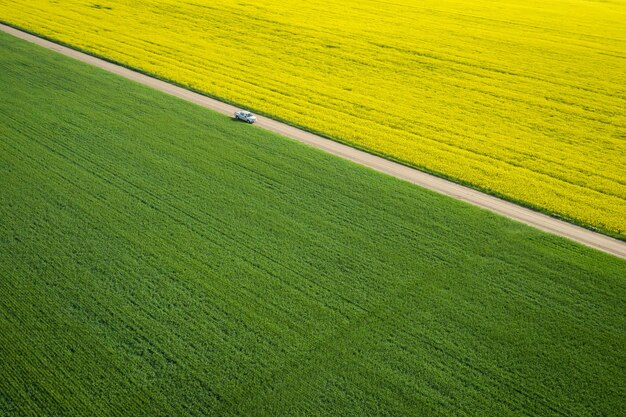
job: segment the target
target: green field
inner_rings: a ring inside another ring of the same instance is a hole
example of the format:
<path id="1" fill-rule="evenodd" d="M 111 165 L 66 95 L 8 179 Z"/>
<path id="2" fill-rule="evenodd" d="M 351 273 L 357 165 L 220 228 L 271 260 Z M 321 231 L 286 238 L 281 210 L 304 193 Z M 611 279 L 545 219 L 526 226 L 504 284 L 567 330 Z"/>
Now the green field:
<path id="1" fill-rule="evenodd" d="M 626 262 L 369 170 L 151 90 L 0 33 L 0 415 L 330 415 L 617 415 L 625 413 Z"/>

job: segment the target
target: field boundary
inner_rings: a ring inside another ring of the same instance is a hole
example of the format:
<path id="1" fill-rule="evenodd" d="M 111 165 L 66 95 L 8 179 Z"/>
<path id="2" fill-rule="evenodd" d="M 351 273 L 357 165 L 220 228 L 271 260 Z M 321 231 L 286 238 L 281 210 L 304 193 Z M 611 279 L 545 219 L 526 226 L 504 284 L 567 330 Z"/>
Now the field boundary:
<path id="1" fill-rule="evenodd" d="M 434 173 L 429 173 L 393 160 L 326 137 L 301 127 L 291 125 L 271 117 L 259 116 L 256 126 L 311 146 L 374 170 L 471 204 L 552 234 L 558 235 L 613 255 L 626 259 L 626 242 L 565 221 L 473 188 L 447 179 Z M 0 23 L 0 30 L 14 36 L 99 68 L 217 112 L 230 116 L 240 108 L 235 105 L 212 97 L 179 84 L 170 82 L 138 70 L 61 44 L 6 24 Z"/>
<path id="2" fill-rule="evenodd" d="M 626 235 L 616 231 L 556 212 L 523 200 L 515 198 L 490 188 L 478 185 L 457 177 L 417 164 L 407 161 L 387 153 L 306 126 L 289 120 L 258 108 L 231 100 L 196 88 L 192 86 L 128 64 L 114 60 L 105 56 L 36 32 L 4 20 L 0 16 L 0 26 L 4 25 L 49 41 L 84 53 L 131 70 L 166 82 L 234 106 L 246 109 L 269 118 L 314 134 L 384 158 L 447 180 L 515 204 L 582 227 L 622 241 L 626 243 Z"/>

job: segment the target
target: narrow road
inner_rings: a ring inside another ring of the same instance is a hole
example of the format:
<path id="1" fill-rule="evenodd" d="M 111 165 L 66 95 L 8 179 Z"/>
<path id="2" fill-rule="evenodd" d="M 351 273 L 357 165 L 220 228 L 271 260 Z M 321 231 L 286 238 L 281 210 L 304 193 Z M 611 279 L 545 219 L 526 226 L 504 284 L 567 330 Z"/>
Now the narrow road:
<path id="1" fill-rule="evenodd" d="M 526 224 L 549 233 L 561 236 L 602 251 L 626 259 L 626 243 L 503 200 L 452 182 L 359 150 L 265 117 L 258 117 L 257 126 L 309 145 L 340 157 L 431 190 L 477 206 Z M 132 80 L 215 111 L 231 116 L 238 108 L 222 102 L 91 56 L 32 35 L 0 23 L 1 30 L 12 35 Z"/>

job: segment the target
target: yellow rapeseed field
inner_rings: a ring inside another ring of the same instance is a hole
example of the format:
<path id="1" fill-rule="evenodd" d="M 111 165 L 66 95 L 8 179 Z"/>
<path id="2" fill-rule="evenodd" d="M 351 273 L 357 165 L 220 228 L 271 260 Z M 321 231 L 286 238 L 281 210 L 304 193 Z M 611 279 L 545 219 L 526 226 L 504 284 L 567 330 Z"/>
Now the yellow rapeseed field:
<path id="1" fill-rule="evenodd" d="M 44 35 L 313 130 L 354 145 L 444 175 L 626 238 L 626 5 L 625 1 L 540 0 L 402 0 L 382 1 L 360 0 L 159 0 L 40 0 L 22 1 L 0 0 L 0 20 Z"/>

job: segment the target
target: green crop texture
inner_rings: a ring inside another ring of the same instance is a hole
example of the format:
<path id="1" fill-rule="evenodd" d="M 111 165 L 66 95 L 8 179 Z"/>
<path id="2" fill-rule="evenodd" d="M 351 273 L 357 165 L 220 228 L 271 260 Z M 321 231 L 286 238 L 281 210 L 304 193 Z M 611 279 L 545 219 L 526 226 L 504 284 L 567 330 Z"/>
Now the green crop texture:
<path id="1" fill-rule="evenodd" d="M 618 415 L 624 413 L 626 262 L 369 170 L 144 87 L 0 33 L 0 415 L 186 415 L 330 415 Z"/>

